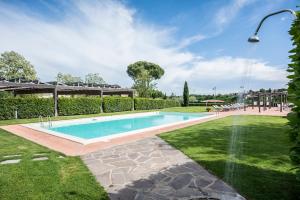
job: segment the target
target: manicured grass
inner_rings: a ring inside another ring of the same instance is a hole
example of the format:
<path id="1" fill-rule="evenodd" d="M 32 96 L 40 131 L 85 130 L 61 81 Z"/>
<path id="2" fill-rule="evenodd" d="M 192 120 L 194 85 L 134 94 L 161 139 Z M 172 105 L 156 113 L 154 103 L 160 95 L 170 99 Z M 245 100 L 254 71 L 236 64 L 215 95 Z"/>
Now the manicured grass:
<path id="1" fill-rule="evenodd" d="M 219 177 L 225 179 L 225 174 L 226 162 L 229 158 L 228 150 L 232 134 L 236 133 L 237 143 L 236 158 L 231 160 L 234 165 L 234 172 L 230 179 L 227 180 L 237 191 L 248 199 L 279 200 L 293 200 L 300 199 L 300 183 L 296 181 L 294 172 L 291 170 L 292 166 L 289 159 L 289 149 L 292 144 L 289 141 L 285 126 L 287 119 L 279 117 L 255 116 L 233 116 L 174 131 L 160 135 L 161 139 L 162 138 Z"/>
<path id="2" fill-rule="evenodd" d="M 86 115 L 82 115 L 64 116 L 52 117 L 52 121 L 61 120 L 75 119 L 92 117 L 103 116 L 117 115 L 124 114 L 136 113 L 145 112 L 159 111 L 174 112 L 204 112 L 206 111 L 205 107 L 196 106 L 193 106 L 189 107 L 180 107 L 168 108 L 157 110 L 151 110 L 133 111 L 121 112 L 107 113 L 103 113 Z M 21 124 L 30 123 L 39 122 L 39 120 L 38 118 L 35 118 L 31 119 L 22 119 L 4 120 L 0 120 L 0 126 L 7 125 L 17 124 Z"/>
<path id="3" fill-rule="evenodd" d="M 16 136 L 0 129 L 0 161 L 7 159 L 2 156 L 20 154 L 21 162 L 17 164 L 0 165 L 0 199 L 5 200 L 12 199 L 10 200 L 39 199 L 53 199 L 57 200 L 74 199 L 93 199 L 101 200 L 108 199 L 107 195 L 102 187 L 101 188 L 95 179 L 83 163 L 79 157 L 73 157 L 57 158 L 61 154 Z M 38 153 L 44 153 L 50 160 L 38 161 L 34 161 L 30 160 Z"/>

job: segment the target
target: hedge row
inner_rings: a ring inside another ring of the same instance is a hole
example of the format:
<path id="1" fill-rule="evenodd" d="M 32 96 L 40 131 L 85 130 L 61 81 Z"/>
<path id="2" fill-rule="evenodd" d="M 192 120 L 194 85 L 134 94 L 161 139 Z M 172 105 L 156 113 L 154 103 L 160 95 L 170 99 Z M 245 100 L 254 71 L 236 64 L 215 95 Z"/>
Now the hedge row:
<path id="1" fill-rule="evenodd" d="M 54 102 L 52 98 L 45 98 L 27 97 L 25 98 L 6 98 L 0 99 L 0 120 L 7 119 L 11 119 L 15 118 L 15 111 L 17 110 L 18 114 L 18 118 L 35 118 L 41 116 L 54 116 Z M 61 97 L 58 101 L 58 114 L 61 116 L 71 115 L 90 114 L 95 114 L 101 112 L 101 101 L 100 97 L 81 97 L 71 98 Z M 113 112 L 130 111 L 132 108 L 132 99 L 128 97 L 104 97 L 102 104 L 103 112 Z M 181 105 L 178 101 L 157 99 L 135 98 L 134 101 L 134 106 L 136 110 L 143 110 L 158 109 L 170 107 L 176 107 Z"/>
<path id="2" fill-rule="evenodd" d="M 52 98 L 41 98 L 29 97 L 27 98 L 6 98 L 0 99 L 0 118 L 1 120 L 6 119 L 11 119 L 15 118 L 15 111 L 17 110 L 18 114 L 18 118 L 35 118 L 40 116 L 46 116 L 50 115 L 50 116 L 54 115 L 54 103 Z"/>
<path id="3" fill-rule="evenodd" d="M 171 107 L 176 107 L 180 106 L 180 103 L 178 101 L 172 100 L 154 99 L 141 98 L 137 98 L 133 100 L 135 101 L 134 102 L 135 110 L 144 110 L 159 109 Z"/>
<path id="4" fill-rule="evenodd" d="M 101 98 L 99 97 L 80 97 L 72 98 L 61 97 L 58 101 L 58 114 L 61 116 L 73 115 L 88 114 L 93 114 L 100 113 L 101 111 Z"/>
<path id="5" fill-rule="evenodd" d="M 132 99 L 129 97 L 104 97 L 103 100 L 103 112 L 115 112 L 128 111 L 132 110 Z"/>

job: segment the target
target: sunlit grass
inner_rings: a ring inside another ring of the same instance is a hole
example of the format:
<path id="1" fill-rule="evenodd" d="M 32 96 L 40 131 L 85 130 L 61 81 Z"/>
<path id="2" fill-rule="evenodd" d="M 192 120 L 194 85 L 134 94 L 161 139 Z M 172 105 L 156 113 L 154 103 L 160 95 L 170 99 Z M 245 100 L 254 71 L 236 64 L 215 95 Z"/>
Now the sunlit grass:
<path id="1" fill-rule="evenodd" d="M 79 157 L 70 157 L 58 158 L 61 154 L 26 140 L 0 129 L 0 161 L 7 159 L 2 157 L 8 155 L 14 155 L 19 154 L 21 159 L 21 163 L 14 164 L 0 165 L 0 199 L 11 200 L 15 200 L 34 199 L 38 200 L 43 199 L 53 199 L 57 200 L 72 199 L 90 199 L 101 200 L 108 199 L 104 189 L 100 186 Z M 50 160 L 38 161 L 31 161 L 39 153 L 43 153 Z"/>
<path id="2" fill-rule="evenodd" d="M 226 162 L 229 158 L 228 149 L 233 127 L 239 135 L 237 144 L 240 151 L 235 160 L 233 160 L 236 168 L 233 178 L 230 182 L 240 193 L 249 199 L 263 199 L 267 200 L 282 199 L 300 199 L 300 183 L 296 181 L 294 172 L 291 170 L 292 166 L 288 155 L 291 144 L 286 133 L 286 119 L 281 117 L 253 116 L 234 116 L 217 120 L 162 134 L 161 137 L 172 145 L 177 148 L 215 174 L 220 178 L 224 178 Z M 237 125 L 234 128 L 233 124 Z"/>

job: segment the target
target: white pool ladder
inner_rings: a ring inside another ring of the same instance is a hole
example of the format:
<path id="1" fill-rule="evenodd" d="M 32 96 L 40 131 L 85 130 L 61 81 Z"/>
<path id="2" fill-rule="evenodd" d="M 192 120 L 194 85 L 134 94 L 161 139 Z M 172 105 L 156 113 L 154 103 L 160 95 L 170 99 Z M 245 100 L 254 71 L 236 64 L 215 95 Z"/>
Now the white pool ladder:
<path id="1" fill-rule="evenodd" d="M 40 126 L 43 127 L 44 127 L 44 121 L 42 116 L 40 114 L 39 118 Z"/>
<path id="2" fill-rule="evenodd" d="M 47 116 L 48 128 L 51 128 L 52 126 L 52 120 L 50 115 Z"/>

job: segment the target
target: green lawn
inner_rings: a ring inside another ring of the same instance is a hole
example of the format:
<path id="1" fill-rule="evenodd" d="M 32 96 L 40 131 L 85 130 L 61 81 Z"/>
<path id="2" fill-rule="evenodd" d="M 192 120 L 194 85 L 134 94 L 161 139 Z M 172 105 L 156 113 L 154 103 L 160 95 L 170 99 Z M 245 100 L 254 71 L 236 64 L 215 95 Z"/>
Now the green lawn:
<path id="1" fill-rule="evenodd" d="M 63 116 L 53 117 L 52 116 L 52 120 L 64 120 L 73 119 L 84 118 L 102 116 L 108 116 L 113 115 L 126 114 L 144 112 L 158 111 L 175 112 L 206 112 L 206 111 L 205 107 L 201 106 L 193 106 L 189 107 L 180 107 L 168 108 L 157 110 L 150 110 L 134 111 L 120 112 L 108 113 L 104 113 L 85 115 Z M 4 120 L 0 120 L 0 126 L 7 125 L 17 124 L 30 123 L 39 122 L 39 120 L 38 118 L 34 118 L 32 119 L 22 119 Z"/>
<path id="2" fill-rule="evenodd" d="M 95 180 L 95 179 L 83 163 L 79 157 L 73 157 L 57 158 L 61 154 L 26 140 L 0 129 L 0 161 L 7 159 L 2 156 L 20 154 L 22 160 L 19 164 L 0 165 L 0 199 L 10 199 L 14 200 L 19 199 L 90 199 L 108 199 L 107 195 L 103 189 Z M 53 120 L 60 120 L 81 118 L 122 114 L 141 112 L 147 112 L 145 111 L 128 111 L 130 112 L 105 113 L 89 115 L 63 116 L 53 118 Z M 193 107 L 183 108 L 181 107 L 163 109 L 159 111 L 180 112 L 205 112 L 205 107 L 197 107 Z M 0 120 L 0 126 L 5 125 L 38 122 L 40 119 Z M 38 153 L 44 153 L 51 159 L 44 161 L 34 161 L 30 160 Z"/>
<path id="3" fill-rule="evenodd" d="M 291 166 L 288 154 L 291 144 L 288 139 L 288 135 L 285 133 L 286 129 L 285 125 L 287 120 L 280 117 L 254 116 L 235 116 L 221 119 L 166 133 L 159 136 L 180 150 L 219 177 L 225 179 L 226 160 L 228 160 L 228 150 L 232 133 L 236 133 L 237 142 L 236 143 L 237 151 L 236 158 L 231 160 L 235 170 L 228 182 L 238 190 L 238 191 L 248 199 L 255 199 L 274 200 L 278 199 L 287 200 L 293 200 L 300 199 L 300 183 L 296 181 L 294 172 L 290 169 L 294 167 Z"/>
<path id="4" fill-rule="evenodd" d="M 74 199 L 91 199 L 100 200 L 108 199 L 106 194 L 102 187 L 101 188 L 95 179 L 83 163 L 79 157 L 73 157 L 57 158 L 61 154 L 16 136 L 0 129 L 0 161 L 6 160 L 2 156 L 9 155 L 20 154 L 22 159 L 20 163 L 14 164 L 0 165 L 0 200 L 10 200 L 38 199 L 53 199 L 57 200 Z M 30 160 L 38 153 L 45 153 L 49 158 L 49 160 L 41 161 L 34 161 Z"/>

